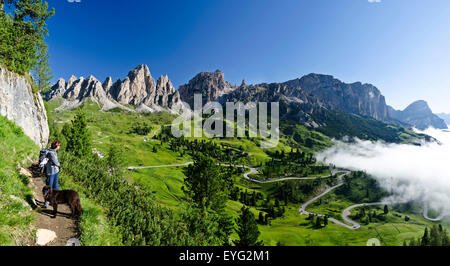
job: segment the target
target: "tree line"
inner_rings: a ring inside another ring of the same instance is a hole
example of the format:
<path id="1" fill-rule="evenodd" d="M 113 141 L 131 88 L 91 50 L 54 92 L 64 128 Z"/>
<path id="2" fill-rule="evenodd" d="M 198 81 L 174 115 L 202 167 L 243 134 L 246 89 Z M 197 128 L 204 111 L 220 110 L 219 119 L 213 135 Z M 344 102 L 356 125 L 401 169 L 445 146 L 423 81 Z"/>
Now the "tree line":
<path id="1" fill-rule="evenodd" d="M 437 225 L 433 225 L 430 229 L 426 228 L 425 228 L 423 236 L 418 238 L 419 239 L 413 239 L 409 241 L 409 246 L 450 246 L 450 242 L 448 234 L 447 229 L 444 229 L 441 224 Z M 404 246 L 408 246 L 408 244 L 406 240 L 405 240 L 403 244 Z"/>

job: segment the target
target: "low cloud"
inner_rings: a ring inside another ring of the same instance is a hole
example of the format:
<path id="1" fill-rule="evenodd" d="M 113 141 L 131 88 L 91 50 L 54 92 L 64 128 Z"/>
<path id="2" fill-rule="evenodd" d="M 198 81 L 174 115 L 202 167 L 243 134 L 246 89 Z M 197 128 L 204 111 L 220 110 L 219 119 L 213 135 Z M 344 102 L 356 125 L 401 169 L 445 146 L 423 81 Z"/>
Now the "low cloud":
<path id="1" fill-rule="evenodd" d="M 382 1 L 380 0 L 368 0 L 369 3 L 379 3 Z"/>
<path id="2" fill-rule="evenodd" d="M 336 145 L 332 148 L 328 149 L 317 155 L 318 160 L 354 170 L 362 170 L 375 177 L 379 182 L 382 187 L 389 191 L 393 192 L 394 195 L 384 200 L 394 203 L 413 201 L 426 201 L 433 209 L 447 212 L 450 211 L 449 205 L 450 201 L 450 132 L 433 129 L 429 129 L 423 132 L 424 133 L 434 137 L 442 143 L 422 143 L 422 146 L 409 145 L 405 144 L 389 144 L 380 141 L 376 142 L 357 140 L 353 143 L 339 141 L 335 141 Z"/>

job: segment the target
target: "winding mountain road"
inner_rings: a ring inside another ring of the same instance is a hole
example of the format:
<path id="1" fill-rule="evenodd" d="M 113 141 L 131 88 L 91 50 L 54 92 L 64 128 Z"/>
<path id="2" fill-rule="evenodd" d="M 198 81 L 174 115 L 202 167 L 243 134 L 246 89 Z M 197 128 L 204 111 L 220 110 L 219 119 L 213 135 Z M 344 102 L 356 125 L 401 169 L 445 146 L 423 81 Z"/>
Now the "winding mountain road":
<path id="1" fill-rule="evenodd" d="M 423 215 L 425 218 L 426 219 L 434 222 L 438 222 L 440 221 L 447 216 L 450 216 L 450 212 L 448 211 L 444 212 L 436 218 L 430 218 L 428 214 L 428 202 L 425 201 L 424 204 L 424 208 Z"/>
<path id="2" fill-rule="evenodd" d="M 194 163 L 195 162 L 186 162 L 188 163 L 178 164 L 167 165 L 149 166 L 145 166 L 139 167 L 135 166 L 131 166 L 126 169 L 130 170 L 146 169 L 155 168 L 161 168 L 172 167 L 176 167 L 187 166 Z"/>
<path id="3" fill-rule="evenodd" d="M 314 180 L 332 177 L 339 173 L 343 173 L 338 176 L 338 184 L 327 189 L 325 191 L 309 200 L 300 207 L 299 210 L 300 215 L 311 215 L 320 217 L 324 217 L 326 215 L 306 211 L 307 207 L 316 201 L 344 184 L 343 178 L 351 173 L 351 171 L 344 169 L 334 169 L 331 171 L 331 175 L 316 177 L 288 177 L 263 181 L 250 178 L 250 175 L 258 174 L 261 172 L 256 168 L 243 165 L 233 165 L 236 167 L 249 169 L 250 171 L 244 174 L 244 178 L 252 182 L 262 184 L 281 182 L 292 180 Z M 350 219 L 351 211 L 356 208 L 368 206 L 385 205 L 389 203 L 381 202 L 374 203 L 365 203 L 353 205 L 345 209 L 342 214 L 342 217 L 345 223 L 329 216 L 328 220 L 338 225 L 354 230 L 361 228 L 360 224 Z M 181 164 L 162 165 L 154 166 L 144 166 L 140 167 L 132 166 L 128 167 L 128 170 L 171 167 L 178 167 L 187 166 L 192 164 L 195 162 L 188 162 Z M 434 222 L 438 222 L 447 216 L 450 216 L 450 212 L 445 212 L 436 218 L 430 218 L 428 215 L 428 205 L 425 200 L 423 215 L 425 219 Z M 229 164 L 222 164 L 218 163 L 219 166 L 233 166 Z"/>

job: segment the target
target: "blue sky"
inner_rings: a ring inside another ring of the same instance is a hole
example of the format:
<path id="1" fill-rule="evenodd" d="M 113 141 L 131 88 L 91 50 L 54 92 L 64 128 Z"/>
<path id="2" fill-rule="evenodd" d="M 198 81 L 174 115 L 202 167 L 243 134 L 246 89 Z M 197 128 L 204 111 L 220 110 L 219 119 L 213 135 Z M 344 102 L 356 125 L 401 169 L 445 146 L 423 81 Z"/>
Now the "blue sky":
<path id="1" fill-rule="evenodd" d="M 450 8 L 450 0 L 382 0 L 378 3 L 372 3 L 367 0 L 169 0 L 160 1 L 140 0 L 83 0 L 79 3 L 62 0 L 47 0 L 56 10 L 56 15 L 49 22 L 50 36 L 48 40 L 54 77 L 68 79 L 70 75 L 85 76 L 92 74 L 102 81 L 109 75 L 116 79 L 125 77 L 129 70 L 140 64 L 148 64 L 154 78 L 167 73 L 176 87 L 187 82 L 199 72 L 220 69 L 224 71 L 226 79 L 234 84 L 239 84 L 243 78 L 247 83 L 278 82 L 290 80 L 313 72 L 333 75 L 346 82 L 359 81 L 376 85 L 387 98 L 387 102 L 397 108 L 404 108 L 410 103 L 419 99 L 427 100 L 435 112 L 450 112 Z"/>

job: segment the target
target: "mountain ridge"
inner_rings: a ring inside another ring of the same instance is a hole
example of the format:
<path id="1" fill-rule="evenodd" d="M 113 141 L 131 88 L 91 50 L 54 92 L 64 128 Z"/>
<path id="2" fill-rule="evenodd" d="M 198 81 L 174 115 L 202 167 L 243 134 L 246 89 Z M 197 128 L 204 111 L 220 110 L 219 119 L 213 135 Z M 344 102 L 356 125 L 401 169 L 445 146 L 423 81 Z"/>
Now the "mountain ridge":
<path id="1" fill-rule="evenodd" d="M 141 64 L 129 72 L 125 79 L 117 79 L 114 83 L 111 77 L 107 77 L 103 83 L 99 82 L 95 77 L 91 76 L 86 79 L 71 76 L 67 83 L 61 78 L 50 90 L 44 94 L 46 100 L 50 100 L 56 97 L 60 97 L 67 100 L 60 109 L 76 108 L 88 98 L 92 99 L 106 110 L 118 107 L 129 111 L 146 112 L 168 111 L 174 113 L 184 108 L 187 109 L 186 102 L 192 110 L 194 106 L 194 94 L 198 93 L 202 94 L 202 105 L 216 100 L 221 103 L 238 101 L 277 102 L 285 103 L 286 115 L 297 118 L 298 122 L 315 128 L 321 126 L 320 122 L 313 119 L 312 114 L 322 109 L 369 117 L 387 123 L 405 127 L 415 127 L 422 129 L 431 126 L 439 128 L 447 128 L 444 122 L 432 113 L 427 104 L 405 110 L 411 117 L 407 117 L 387 104 L 385 98 L 377 87 L 371 84 L 359 82 L 347 83 L 343 82 L 331 75 L 312 73 L 299 78 L 279 83 L 264 83 L 247 85 L 244 80 L 240 86 L 233 86 L 225 78 L 225 74 L 220 70 L 209 72 L 205 71 L 199 73 L 176 90 L 167 75 L 161 75 L 156 82 L 152 76 L 148 66 Z"/>
<path id="2" fill-rule="evenodd" d="M 49 91 L 44 93 L 45 100 L 49 101 L 55 98 L 63 98 L 65 101 L 58 109 L 70 109 L 78 107 L 88 99 L 90 99 L 102 106 L 102 110 L 109 110 L 115 108 L 125 109 L 129 111 L 134 111 L 127 106 L 138 107 L 144 105 L 148 108 L 139 108 L 143 112 L 151 112 L 164 111 L 174 112 L 178 108 L 183 108 L 179 93 L 173 86 L 167 75 L 161 76 L 156 82 L 152 77 L 148 66 L 141 64 L 129 72 L 127 76 L 124 80 L 118 79 L 113 83 L 111 77 L 107 77 L 103 83 L 91 75 L 86 79 L 82 77 L 77 78 L 72 75 L 67 82 L 61 78 L 52 87 Z"/>

